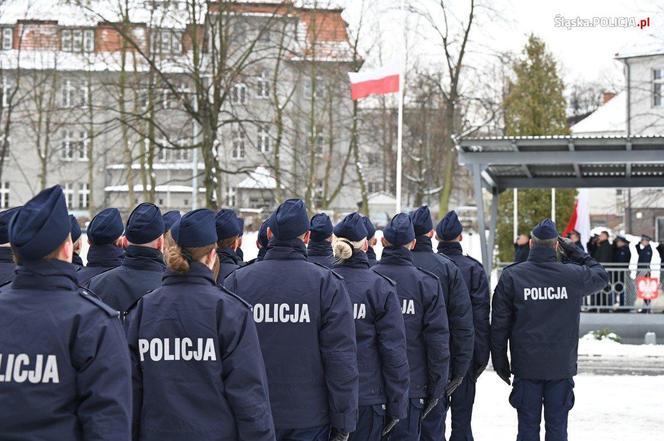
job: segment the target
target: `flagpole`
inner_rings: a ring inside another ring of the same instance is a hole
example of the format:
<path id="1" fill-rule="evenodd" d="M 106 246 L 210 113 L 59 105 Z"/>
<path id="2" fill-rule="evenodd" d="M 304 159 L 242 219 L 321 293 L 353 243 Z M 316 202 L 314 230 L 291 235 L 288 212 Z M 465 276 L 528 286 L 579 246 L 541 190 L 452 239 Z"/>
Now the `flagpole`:
<path id="1" fill-rule="evenodd" d="M 556 192 L 555 188 L 551 188 L 551 219 L 555 224 L 556 220 Z"/>
<path id="2" fill-rule="evenodd" d="M 402 36 L 403 42 L 402 51 L 400 55 L 399 95 L 398 100 L 398 121 L 397 146 L 396 181 L 396 214 L 400 213 L 402 209 L 402 158 L 403 136 L 403 123 L 404 89 L 405 63 L 405 36 L 406 28 L 404 10 L 404 6 L 405 0 L 401 0 L 400 5 L 400 14 L 403 25 L 403 31 Z"/>

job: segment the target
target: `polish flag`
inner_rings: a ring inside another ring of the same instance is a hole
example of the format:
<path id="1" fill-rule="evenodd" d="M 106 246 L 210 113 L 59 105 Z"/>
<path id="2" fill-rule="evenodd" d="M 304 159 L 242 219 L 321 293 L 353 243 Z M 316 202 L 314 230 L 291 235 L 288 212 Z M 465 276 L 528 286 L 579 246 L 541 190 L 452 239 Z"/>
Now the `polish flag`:
<path id="1" fill-rule="evenodd" d="M 581 242 L 585 249 L 587 243 L 590 238 L 591 229 L 590 222 L 589 193 L 587 189 L 580 189 L 575 203 L 574 210 L 566 227 L 563 232 L 563 236 L 566 236 L 573 230 L 580 232 Z"/>
<path id="2" fill-rule="evenodd" d="M 400 77 L 401 73 L 397 63 L 372 70 L 368 70 L 355 73 L 349 73 L 352 95 L 352 100 L 358 100 L 373 95 L 383 95 L 391 93 L 398 93 L 400 90 Z"/>

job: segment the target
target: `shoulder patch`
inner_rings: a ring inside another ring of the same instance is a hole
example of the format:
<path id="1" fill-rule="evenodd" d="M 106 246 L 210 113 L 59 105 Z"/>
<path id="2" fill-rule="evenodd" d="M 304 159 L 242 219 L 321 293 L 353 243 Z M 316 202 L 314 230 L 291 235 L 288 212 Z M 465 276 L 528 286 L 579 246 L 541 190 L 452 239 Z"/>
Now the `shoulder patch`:
<path id="1" fill-rule="evenodd" d="M 336 272 L 332 269 L 322 264 L 317 262 L 309 261 L 309 263 L 311 263 L 330 272 L 337 278 L 341 280 L 344 280 L 343 276 L 342 276 Z"/>
<path id="2" fill-rule="evenodd" d="M 223 286 L 217 285 L 217 286 L 223 293 L 228 295 L 232 297 L 245 306 L 249 309 L 252 309 L 253 307 L 251 304 L 246 301 L 241 297 Z"/>
<path id="3" fill-rule="evenodd" d="M 120 312 L 112 308 L 106 304 L 100 299 L 92 292 L 82 287 L 79 287 L 79 295 L 99 308 L 105 312 L 109 317 L 120 318 Z"/>
<path id="4" fill-rule="evenodd" d="M 375 271 L 372 267 L 371 269 L 372 271 L 379 276 L 386 280 L 390 285 L 395 286 L 397 285 L 396 281 L 395 281 L 381 273 L 377 271 Z"/>
<path id="5" fill-rule="evenodd" d="M 436 279 L 437 280 L 439 280 L 439 277 L 435 274 L 425 269 L 416 266 L 417 269 L 422 272 Z"/>

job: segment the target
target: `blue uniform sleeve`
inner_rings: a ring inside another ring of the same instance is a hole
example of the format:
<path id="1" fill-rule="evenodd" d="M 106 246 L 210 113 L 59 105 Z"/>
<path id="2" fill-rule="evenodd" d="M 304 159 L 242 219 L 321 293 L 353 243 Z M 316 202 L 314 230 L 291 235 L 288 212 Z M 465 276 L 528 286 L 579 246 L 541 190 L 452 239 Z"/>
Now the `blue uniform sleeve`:
<path id="1" fill-rule="evenodd" d="M 351 302 L 344 284 L 330 272 L 321 292 L 321 323 L 319 331 L 319 344 L 327 382 L 330 419 L 331 427 L 349 433 L 355 430 L 358 417 L 359 376 L 357 364 L 357 352 L 355 336 L 355 327 Z"/>
<path id="2" fill-rule="evenodd" d="M 119 318 L 95 315 L 82 317 L 73 346 L 72 355 L 72 363 L 77 372 L 76 385 L 80 401 L 77 410 L 82 438 L 88 440 L 123 440 L 127 441 L 131 439 L 131 420 L 132 416 L 131 389 L 131 369 L 126 339 Z"/>
<path id="3" fill-rule="evenodd" d="M 508 341 L 511 335 L 514 318 L 513 292 L 510 288 L 511 283 L 508 279 L 508 274 L 503 272 L 495 289 L 492 302 L 491 323 L 490 333 L 491 343 L 491 357 L 494 370 L 509 370 L 510 366 L 509 360 L 507 354 Z"/>
<path id="4" fill-rule="evenodd" d="M 378 304 L 376 308 L 376 316 L 375 325 L 378 343 L 378 349 L 381 361 L 382 370 L 385 386 L 385 392 L 387 401 L 386 406 L 387 414 L 392 417 L 403 419 L 407 417 L 409 382 L 409 369 L 407 353 L 405 326 L 398 297 L 394 288 L 387 283 L 381 283 L 379 287 L 381 293 L 386 293 L 384 304 Z"/>
<path id="5" fill-rule="evenodd" d="M 444 390 L 448 381 L 450 356 L 449 341 L 449 326 L 444 297 L 440 283 L 437 278 L 430 276 L 432 280 L 423 285 L 426 291 L 424 296 L 423 327 L 423 335 L 426 347 L 428 378 L 428 393 L 429 397 L 440 399 L 444 396 Z"/>
<path id="6" fill-rule="evenodd" d="M 138 343 L 139 334 L 138 332 L 141 320 L 143 303 L 144 302 L 140 301 L 130 309 L 125 317 L 125 330 L 127 337 L 131 365 L 132 379 L 132 405 L 133 413 L 132 417 L 133 421 L 132 427 L 133 439 L 138 441 L 140 432 L 140 416 L 142 408 L 143 390 L 143 379 L 139 356 Z"/>
<path id="7" fill-rule="evenodd" d="M 222 376 L 226 396 L 233 411 L 238 431 L 238 439 L 244 440 L 267 441 L 275 441 L 275 435 L 269 399 L 268 384 L 264 363 L 256 329 L 250 309 L 241 306 L 245 310 L 239 313 L 234 309 L 224 310 L 224 304 L 220 301 L 219 322 L 219 339 L 221 347 L 223 372 Z"/>
<path id="8" fill-rule="evenodd" d="M 474 329 L 475 333 L 473 362 L 475 371 L 481 367 L 486 366 L 489 360 L 490 350 L 490 296 L 488 280 L 483 268 L 478 264 L 474 267 L 471 280 L 470 295 L 472 305 Z"/>
<path id="9" fill-rule="evenodd" d="M 602 265 L 588 255 L 587 255 L 583 262 L 582 266 L 578 267 L 581 269 L 581 282 L 584 289 L 584 295 L 590 295 L 596 293 L 601 290 L 607 285 L 609 277 L 608 274 Z"/>
<path id="10" fill-rule="evenodd" d="M 449 294 L 448 298 L 449 300 L 447 307 L 451 338 L 451 364 L 450 373 L 452 377 L 465 375 L 468 371 L 473 357 L 475 333 L 473 314 L 474 310 L 468 288 L 467 288 L 460 270 L 453 262 L 450 266 L 448 286 Z"/>

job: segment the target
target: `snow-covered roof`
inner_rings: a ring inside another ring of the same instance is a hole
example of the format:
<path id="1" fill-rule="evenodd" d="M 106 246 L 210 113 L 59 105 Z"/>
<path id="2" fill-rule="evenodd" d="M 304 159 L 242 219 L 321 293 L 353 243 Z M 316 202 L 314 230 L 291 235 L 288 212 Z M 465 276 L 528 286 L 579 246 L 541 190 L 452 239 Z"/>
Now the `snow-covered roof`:
<path id="1" fill-rule="evenodd" d="M 271 175 L 270 171 L 266 167 L 258 166 L 256 170 L 250 173 L 248 177 L 243 180 L 238 184 L 237 188 L 245 189 L 249 189 L 270 190 L 276 189 L 276 180 Z"/>
<path id="2" fill-rule="evenodd" d="M 152 167 L 155 170 L 192 170 L 192 162 L 173 162 L 171 163 L 154 163 Z M 126 164 L 111 164 L 106 167 L 109 170 L 123 170 L 127 168 Z M 141 169 L 141 164 L 133 163 L 132 166 L 132 170 L 136 170 Z M 204 163 L 198 163 L 198 169 L 203 171 L 204 167 Z"/>
<path id="3" fill-rule="evenodd" d="M 587 117 L 570 128 L 573 135 L 621 135 L 626 133 L 626 92 L 623 91 L 601 106 Z"/>
<path id="4" fill-rule="evenodd" d="M 384 204 L 395 204 L 396 200 L 394 196 L 388 193 L 382 192 L 372 193 L 368 198 L 368 202 L 371 204 L 381 205 Z"/>
<path id="5" fill-rule="evenodd" d="M 664 38 L 660 36 L 659 37 L 651 36 L 642 36 L 635 42 L 631 42 L 627 44 L 615 54 L 615 59 L 622 59 L 647 56 L 662 55 L 664 54 Z"/>
<path id="6" fill-rule="evenodd" d="M 154 190 L 159 193 L 192 193 L 192 186 L 174 185 L 157 185 Z M 128 185 L 118 185 L 114 186 L 107 186 L 103 189 L 107 192 L 117 192 L 119 193 L 128 192 Z M 135 184 L 133 188 L 133 192 L 143 192 L 143 185 L 139 184 Z M 204 189 L 199 189 L 199 192 L 204 191 Z M 150 188 L 148 185 L 148 191 Z"/>

